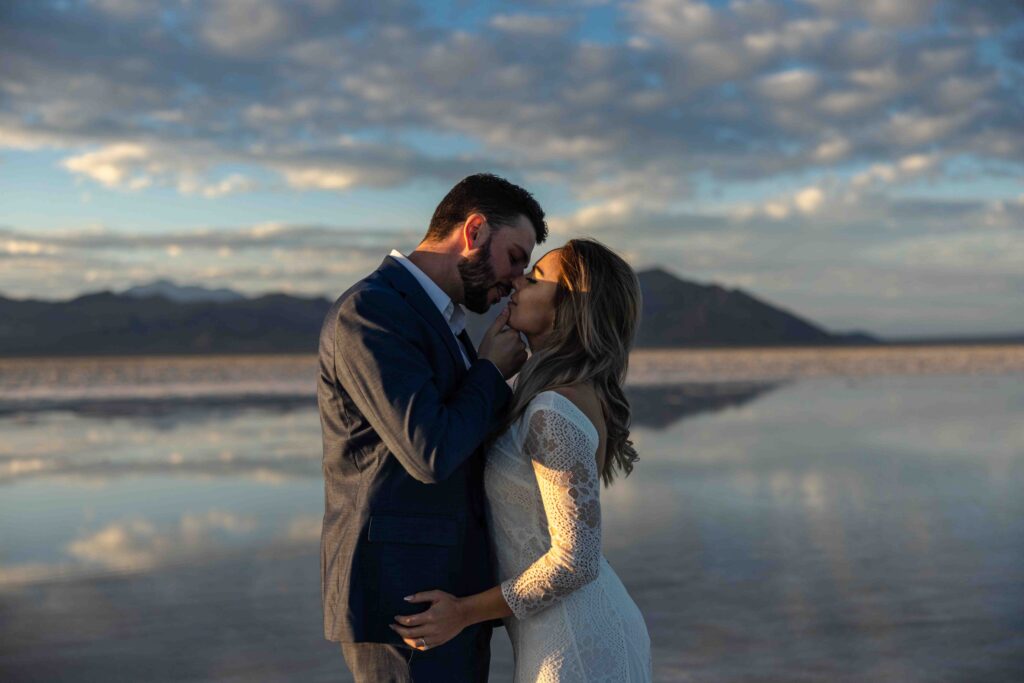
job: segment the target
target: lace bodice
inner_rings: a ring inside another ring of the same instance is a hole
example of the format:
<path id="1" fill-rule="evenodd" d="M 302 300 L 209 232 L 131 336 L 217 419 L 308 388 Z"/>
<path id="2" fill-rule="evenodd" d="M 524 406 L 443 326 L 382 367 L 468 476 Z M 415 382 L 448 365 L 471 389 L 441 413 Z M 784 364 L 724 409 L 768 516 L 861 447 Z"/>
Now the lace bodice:
<path id="1" fill-rule="evenodd" d="M 583 412 L 565 397 L 551 390 L 538 394 L 511 428 L 496 440 L 487 455 L 485 481 L 488 503 L 488 520 L 502 593 L 514 616 L 505 620 L 516 658 L 516 681 L 647 681 L 651 680 L 650 643 L 642 615 L 601 553 L 600 479 L 597 467 L 598 431 Z"/>

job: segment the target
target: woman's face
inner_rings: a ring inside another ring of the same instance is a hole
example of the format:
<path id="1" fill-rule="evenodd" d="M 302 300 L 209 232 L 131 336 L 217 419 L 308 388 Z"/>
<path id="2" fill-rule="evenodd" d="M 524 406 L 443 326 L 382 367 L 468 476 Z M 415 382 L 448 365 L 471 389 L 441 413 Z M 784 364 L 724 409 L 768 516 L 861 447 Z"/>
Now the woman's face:
<path id="1" fill-rule="evenodd" d="M 514 283 L 516 290 L 509 299 L 510 312 L 509 327 L 524 333 L 530 341 L 531 347 L 535 349 L 542 345 L 543 339 L 552 329 L 555 317 L 555 296 L 559 279 L 561 275 L 561 263 L 558 250 L 553 250 L 541 258 L 530 271 L 516 279 Z"/>

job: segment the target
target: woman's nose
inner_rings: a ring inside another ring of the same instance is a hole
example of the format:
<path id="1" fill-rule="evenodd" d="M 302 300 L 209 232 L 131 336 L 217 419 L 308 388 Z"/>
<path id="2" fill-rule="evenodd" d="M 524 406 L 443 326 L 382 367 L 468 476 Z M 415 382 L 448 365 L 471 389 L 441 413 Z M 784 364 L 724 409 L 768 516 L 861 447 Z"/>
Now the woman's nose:
<path id="1" fill-rule="evenodd" d="M 525 275 L 521 273 L 521 274 L 515 277 L 512 282 L 513 286 L 517 291 L 520 290 L 525 283 L 526 282 Z"/>

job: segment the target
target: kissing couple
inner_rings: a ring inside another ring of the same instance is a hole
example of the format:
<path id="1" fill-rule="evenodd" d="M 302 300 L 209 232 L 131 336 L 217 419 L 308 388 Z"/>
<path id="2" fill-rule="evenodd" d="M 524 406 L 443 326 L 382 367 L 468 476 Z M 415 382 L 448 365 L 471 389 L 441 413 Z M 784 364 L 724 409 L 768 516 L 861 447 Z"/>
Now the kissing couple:
<path id="1" fill-rule="evenodd" d="M 515 653 L 515 681 L 651 681 L 650 639 L 641 612 L 601 553 L 600 486 L 630 472 L 637 455 L 629 438 L 630 407 L 622 388 L 642 303 L 637 276 L 623 259 L 595 240 L 574 239 L 542 256 L 527 273 L 533 248 L 548 237 L 543 210 L 529 192 L 495 175 L 477 174 L 459 181 L 437 206 L 424 239 L 408 256 L 393 250 L 378 269 L 344 292 L 326 314 L 319 341 L 318 401 L 322 430 L 325 503 L 321 540 L 321 581 L 325 638 L 338 642 L 357 683 L 488 681 L 492 627 L 504 625 Z M 465 329 L 465 308 L 481 314 L 511 293 L 508 303 L 475 349 Z"/>

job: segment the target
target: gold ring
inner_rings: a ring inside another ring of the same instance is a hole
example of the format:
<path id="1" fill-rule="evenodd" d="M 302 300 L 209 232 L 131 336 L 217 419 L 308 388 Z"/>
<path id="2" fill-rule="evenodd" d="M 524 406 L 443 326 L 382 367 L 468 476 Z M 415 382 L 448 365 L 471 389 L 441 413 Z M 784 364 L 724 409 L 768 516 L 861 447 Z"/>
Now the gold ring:
<path id="1" fill-rule="evenodd" d="M 425 638 L 421 637 L 419 641 L 421 648 L 425 650 L 429 649 L 429 647 L 426 643 Z"/>

